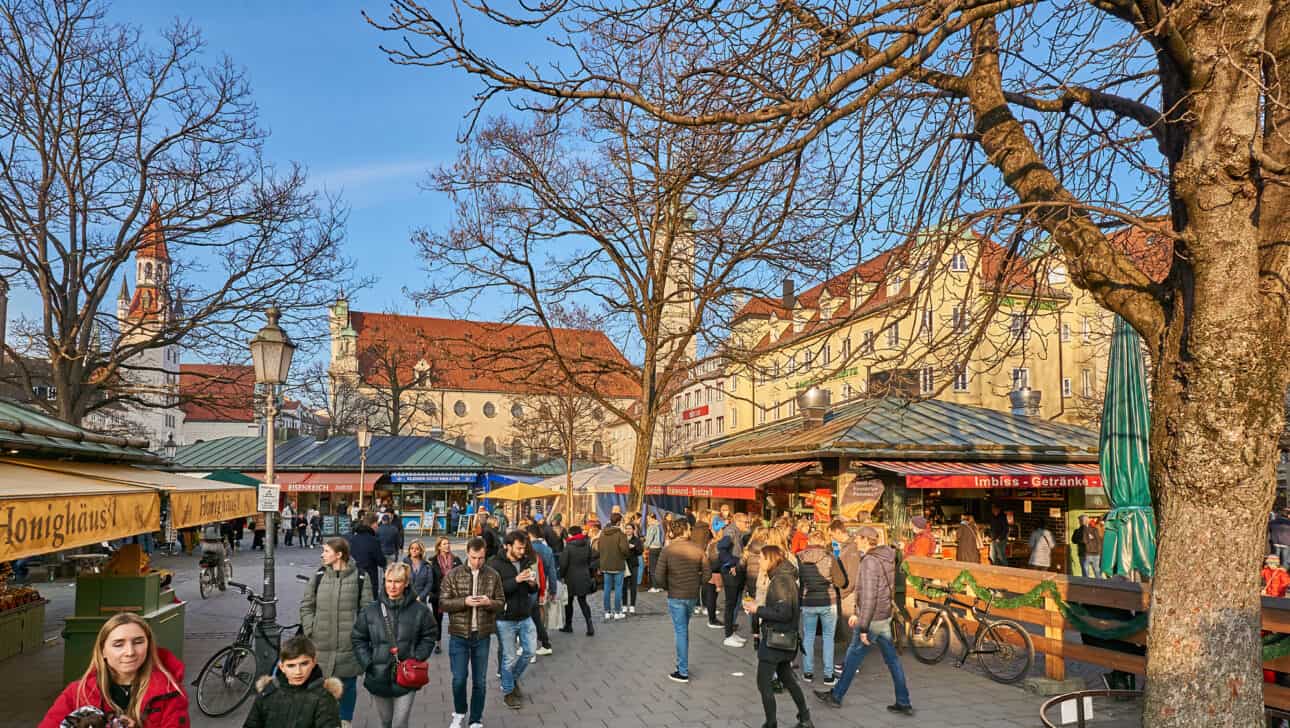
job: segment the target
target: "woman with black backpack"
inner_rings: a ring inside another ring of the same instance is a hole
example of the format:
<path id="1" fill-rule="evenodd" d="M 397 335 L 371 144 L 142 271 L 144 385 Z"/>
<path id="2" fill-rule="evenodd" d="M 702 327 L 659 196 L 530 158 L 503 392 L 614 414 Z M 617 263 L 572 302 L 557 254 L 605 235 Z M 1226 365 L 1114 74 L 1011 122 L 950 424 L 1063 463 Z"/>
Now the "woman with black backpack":
<path id="1" fill-rule="evenodd" d="M 777 728 L 775 692 L 772 684 L 776 677 L 782 685 L 791 695 L 797 708 L 797 728 L 813 728 L 805 697 L 793 674 L 792 663 L 800 647 L 798 589 L 795 570 L 785 562 L 783 550 L 773 545 L 765 545 L 760 552 L 760 571 L 755 599 L 745 600 L 744 609 L 751 616 L 756 616 L 761 622 L 761 637 L 758 649 L 757 685 L 762 700 L 765 717 L 763 728 Z"/>

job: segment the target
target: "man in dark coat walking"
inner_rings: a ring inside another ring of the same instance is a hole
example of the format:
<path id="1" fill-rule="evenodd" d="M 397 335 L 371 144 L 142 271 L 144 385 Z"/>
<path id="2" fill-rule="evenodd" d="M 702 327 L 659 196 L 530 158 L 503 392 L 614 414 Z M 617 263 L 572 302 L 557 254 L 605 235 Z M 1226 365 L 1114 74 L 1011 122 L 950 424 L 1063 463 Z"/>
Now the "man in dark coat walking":
<path id="1" fill-rule="evenodd" d="M 380 586 L 379 569 L 386 567 L 387 561 L 374 528 L 377 521 L 376 514 L 368 514 L 361 523 L 355 526 L 354 531 L 349 538 L 351 558 L 357 569 L 365 574 L 372 588 L 374 600 L 380 600 Z"/>

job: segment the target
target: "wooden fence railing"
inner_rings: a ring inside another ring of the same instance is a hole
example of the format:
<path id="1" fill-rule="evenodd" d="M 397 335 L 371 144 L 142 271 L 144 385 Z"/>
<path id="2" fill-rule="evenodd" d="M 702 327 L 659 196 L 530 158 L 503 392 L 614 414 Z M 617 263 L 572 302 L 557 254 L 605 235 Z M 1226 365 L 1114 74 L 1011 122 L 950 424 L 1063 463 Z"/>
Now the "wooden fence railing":
<path id="1" fill-rule="evenodd" d="M 950 583 L 966 568 L 981 587 L 998 590 L 1010 596 L 1029 592 L 1044 581 L 1053 581 L 1062 599 L 1069 603 L 1117 608 L 1140 612 L 1146 611 L 1150 604 L 1150 587 L 1135 583 L 1078 577 L 1034 570 L 915 557 L 906 559 L 911 575 L 944 583 Z M 1138 673 L 1145 673 L 1145 657 L 1082 644 L 1076 626 L 1070 623 L 1059 610 L 1056 601 L 1046 597 L 1043 607 L 992 608 L 990 614 L 1010 618 L 1031 626 L 1031 636 L 1037 653 L 1041 653 L 1047 677 L 1064 679 L 1067 660 Z M 1271 632 L 1290 634 L 1290 599 L 1263 598 L 1262 628 Z M 1269 684 L 1264 684 L 1265 704 L 1284 710 L 1290 710 L 1290 688 Z M 1264 667 L 1290 673 L 1290 656 L 1264 662 Z M 915 601 L 925 601 L 911 585 L 906 595 L 911 615 L 915 613 Z M 1137 644 L 1145 644 L 1145 631 L 1121 639 Z M 963 626 L 971 631 L 975 626 L 968 620 Z"/>

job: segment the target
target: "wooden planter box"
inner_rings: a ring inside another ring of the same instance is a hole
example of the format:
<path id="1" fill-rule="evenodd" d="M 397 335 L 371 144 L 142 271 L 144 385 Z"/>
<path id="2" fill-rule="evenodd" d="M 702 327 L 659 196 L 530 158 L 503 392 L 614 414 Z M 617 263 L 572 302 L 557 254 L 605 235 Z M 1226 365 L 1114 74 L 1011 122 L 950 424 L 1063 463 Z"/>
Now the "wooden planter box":
<path id="1" fill-rule="evenodd" d="M 43 631 L 46 600 L 39 600 L 0 614 L 0 660 L 35 651 L 43 645 Z"/>

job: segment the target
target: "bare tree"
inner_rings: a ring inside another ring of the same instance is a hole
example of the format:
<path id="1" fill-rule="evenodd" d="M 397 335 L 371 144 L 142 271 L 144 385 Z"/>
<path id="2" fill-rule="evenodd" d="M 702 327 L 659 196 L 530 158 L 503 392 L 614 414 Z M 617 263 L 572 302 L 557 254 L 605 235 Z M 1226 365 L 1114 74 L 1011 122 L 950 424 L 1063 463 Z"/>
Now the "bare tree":
<path id="1" fill-rule="evenodd" d="M 164 30 L 155 43 L 139 29 L 109 22 L 104 5 L 94 0 L 6 0 L 0 3 L 0 194 L 0 272 L 13 286 L 31 289 L 44 303 L 39 318 L 17 321 L 17 337 L 30 343 L 23 353 L 6 347 L 6 359 L 17 362 L 16 383 L 28 389 L 37 373 L 23 367 L 19 353 L 49 361 L 48 377 L 59 397 L 38 404 L 62 420 L 78 424 L 88 413 L 122 405 L 173 406 L 173 400 L 138 391 L 141 375 L 162 370 L 143 354 L 180 341 L 188 355 L 245 361 L 246 341 L 263 322 L 262 311 L 276 301 L 296 340 L 309 345 L 321 336 L 309 318 L 350 267 L 339 251 L 344 212 L 309 189 L 300 168 L 276 169 L 261 156 L 267 133 L 259 125 L 250 87 L 241 71 L 228 59 L 203 64 L 204 45 L 196 30 L 180 22 Z M 152 286 L 137 315 L 120 328 L 108 307 L 137 250 L 155 251 L 165 245 L 172 262 L 170 274 Z"/>
<path id="2" fill-rule="evenodd" d="M 348 406 L 354 410 L 353 417 L 367 419 L 374 429 L 393 435 L 425 435 L 443 422 L 441 394 L 436 385 L 442 376 L 438 358 L 443 342 L 414 329 L 397 326 L 398 316 L 377 316 L 365 325 L 366 341 L 356 350 L 357 374 L 350 378 L 332 375 L 329 394 L 346 398 Z"/>
<path id="3" fill-rule="evenodd" d="M 854 180 L 867 231 L 905 234 L 935 219 L 987 220 L 1002 228 L 1041 230 L 1068 266 L 1073 281 L 1141 332 L 1152 354 L 1152 485 L 1158 514 L 1159 544 L 1148 642 L 1147 726 L 1250 726 L 1262 722 L 1258 580 L 1253 565 L 1262 555 L 1290 362 L 1285 353 L 1290 337 L 1290 214 L 1290 106 L 1284 81 L 1290 56 L 1290 14 L 1282 3 L 1118 0 L 1091 3 L 1014 1 L 701 3 L 653 0 L 614 6 L 587 0 L 534 5 L 510 14 L 489 4 L 464 0 L 452 7 L 494 25 L 542 32 L 552 38 L 552 65 L 509 69 L 479 52 L 462 34 L 472 24 L 408 0 L 395 0 L 391 23 L 409 38 L 394 54 L 405 63 L 454 66 L 483 79 L 480 102 L 507 93 L 522 105 L 558 109 L 614 102 L 692 130 L 728 130 L 761 146 L 730 161 L 726 179 L 816 149 L 829 149 L 838 174 Z M 675 61 L 668 79 L 687 88 L 683 95 L 601 62 L 596 42 L 610 38 L 624 49 L 666 49 Z M 1126 225 L 1150 230 L 1173 246 L 1162 277 L 1144 269 L 1107 229 Z"/>
<path id="4" fill-rule="evenodd" d="M 513 401 L 519 403 L 522 414 L 512 419 L 511 428 L 513 435 L 537 450 L 548 450 L 559 453 L 565 465 L 568 509 L 574 510 L 573 476 L 575 459 L 586 458 L 600 438 L 606 424 L 605 410 L 594 398 L 572 389 L 564 392 L 537 393 L 520 396 Z"/>
<path id="5" fill-rule="evenodd" d="M 354 380 L 333 377 L 322 362 L 315 361 L 310 363 L 297 378 L 297 389 L 303 402 L 315 411 L 322 410 L 327 412 L 329 419 L 327 436 L 354 434 L 360 426 L 373 420 L 374 405 Z"/>

